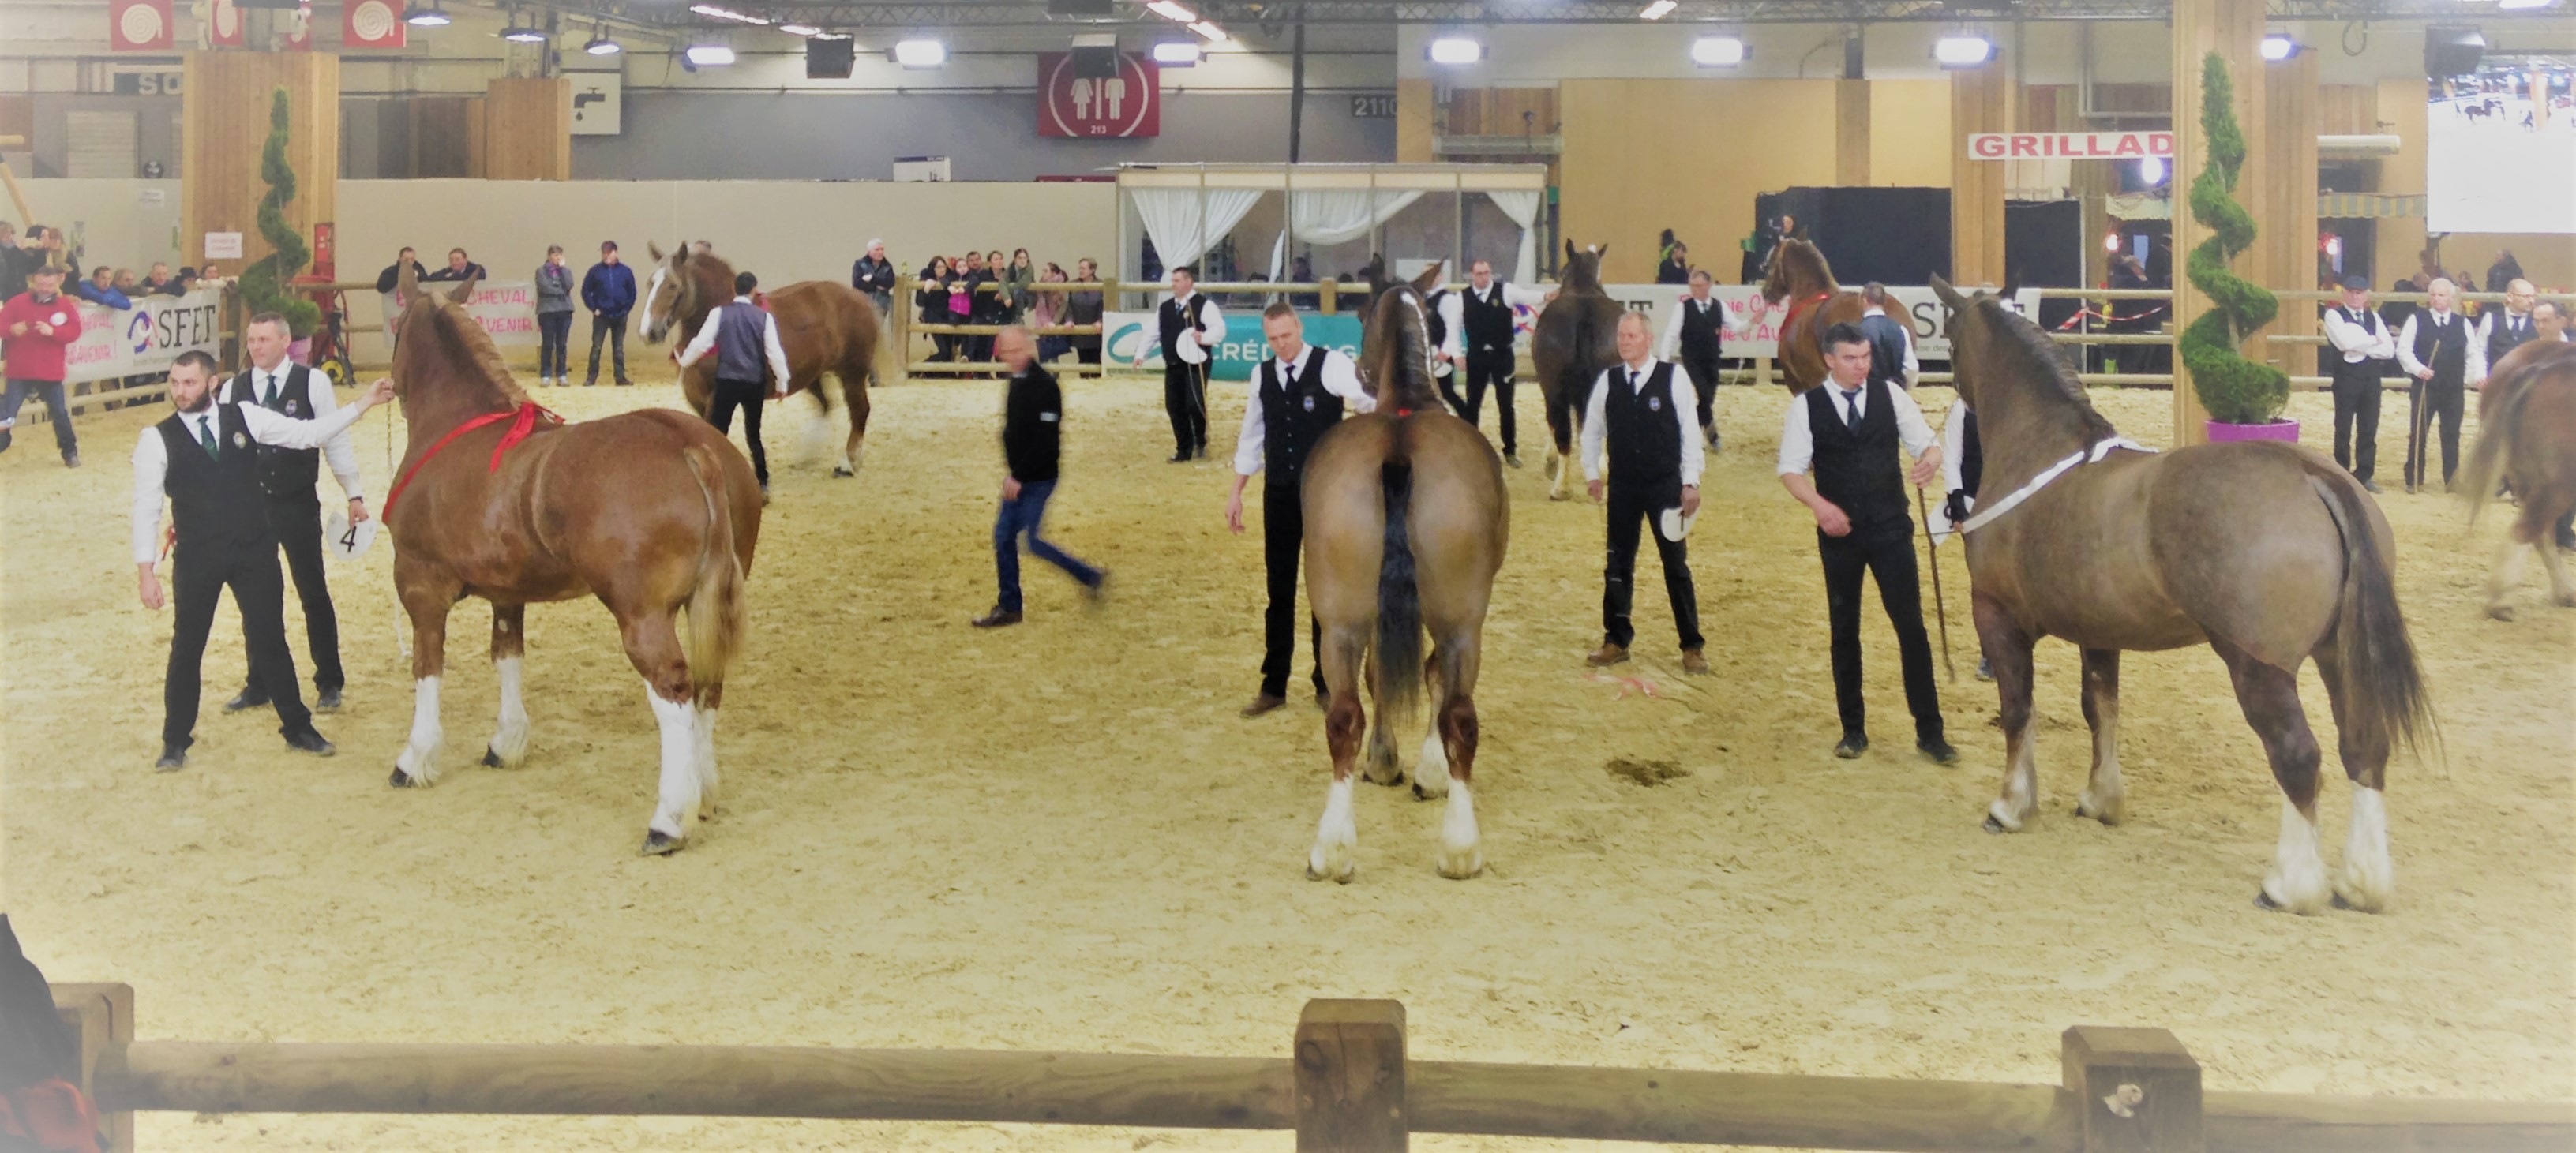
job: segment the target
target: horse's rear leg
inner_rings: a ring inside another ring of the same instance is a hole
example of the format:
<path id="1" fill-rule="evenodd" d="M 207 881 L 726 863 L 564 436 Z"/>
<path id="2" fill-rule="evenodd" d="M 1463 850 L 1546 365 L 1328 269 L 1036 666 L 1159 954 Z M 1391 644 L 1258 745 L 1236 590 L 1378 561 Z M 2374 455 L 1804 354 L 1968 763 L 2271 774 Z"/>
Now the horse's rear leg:
<path id="1" fill-rule="evenodd" d="M 1571 495 L 1567 487 L 1568 476 L 1574 469 L 1573 457 L 1577 407 L 1583 399 L 1562 388 L 1547 395 L 1547 414 L 1551 440 L 1546 464 L 1550 483 L 1549 500 L 1566 500 Z"/>
<path id="2" fill-rule="evenodd" d="M 699 684 L 693 711 L 693 757 L 698 773 L 699 795 L 698 816 L 702 821 L 714 819 L 717 815 L 719 778 L 714 750 L 713 733 L 723 691 L 723 683 Z"/>
<path id="3" fill-rule="evenodd" d="M 1326 719 L 1326 735 L 1332 763 L 1332 779 L 1307 866 L 1307 877 L 1349 883 L 1356 874 L 1356 831 L 1352 805 L 1353 779 L 1366 720 L 1359 699 L 1359 673 L 1368 625 L 1337 623 L 1325 632 L 1321 656 L 1329 697 Z"/>
<path id="4" fill-rule="evenodd" d="M 523 761 L 529 743 L 530 723 L 522 698 L 522 661 L 524 650 L 524 605 L 494 605 L 490 651 L 501 690 L 495 734 L 489 742 L 482 763 L 489 767 L 511 767 Z"/>
<path id="5" fill-rule="evenodd" d="M 2516 611 L 2506 600 L 2521 581 L 2525 550 L 2531 546 L 2514 534 L 2508 536 L 2497 555 L 2487 586 L 2486 614 L 2497 621 L 2512 621 Z M 2553 549 L 2545 546 L 2541 550 L 2554 578 L 2558 577 Z"/>
<path id="6" fill-rule="evenodd" d="M 2037 806 L 2037 790 L 2032 706 L 2034 673 L 2033 654 L 2036 638 L 2021 628 L 2000 605 L 1979 598 L 1972 603 L 1982 651 L 1988 655 L 2000 702 L 2000 721 L 2007 740 L 2007 764 L 1999 798 L 1990 805 L 1983 827 L 1990 833 L 2019 832 Z"/>
<path id="7" fill-rule="evenodd" d="M 1478 718 L 1471 695 L 1480 661 L 1480 648 L 1472 636 L 1452 636 L 1441 644 L 1434 657 L 1441 669 L 1431 698 L 1436 709 L 1422 759 L 1415 774 L 1415 796 L 1428 800 L 1445 794 L 1449 800 L 1443 821 L 1441 846 L 1434 867 L 1444 877 L 1467 880 L 1482 872 L 1480 836 L 1472 801 L 1470 783 L 1479 740 Z"/>
<path id="8" fill-rule="evenodd" d="M 869 369 L 862 367 L 854 370 L 846 366 L 839 371 L 844 402 L 850 427 L 840 462 L 833 472 L 838 477 L 852 477 L 863 458 L 864 442 L 871 407 L 867 385 Z"/>
<path id="9" fill-rule="evenodd" d="M 2337 904 L 2365 912 L 2384 912 L 2394 900 L 2393 863 L 2389 854 L 2384 794 L 2385 768 L 2391 752 L 2386 726 L 2371 718 L 2353 716 L 2345 691 L 2344 670 L 2331 638 L 2314 653 L 2338 730 L 2340 758 L 2354 787 L 2343 867 L 2333 887 Z"/>
<path id="10" fill-rule="evenodd" d="M 2305 914 L 2323 910 L 2331 893 L 2327 871 L 2319 850 L 2315 815 L 2321 753 L 2298 697 L 2295 673 L 2266 664 L 2221 639 L 2212 638 L 2212 645 L 2229 667 L 2243 714 L 2264 745 L 2272 771 L 2284 795 L 2281 832 L 2274 862 L 2258 892 L 2257 905 Z"/>
<path id="11" fill-rule="evenodd" d="M 2116 748 L 2119 702 L 2119 651 L 2110 649 L 2084 649 L 2083 654 L 2083 711 L 2093 738 L 2093 759 L 2088 785 L 2079 798 L 2076 815 L 2097 819 L 2106 825 L 2118 825 L 2124 815 L 2124 786 Z"/>
<path id="12" fill-rule="evenodd" d="M 657 806 L 642 847 L 645 854 L 656 855 L 674 852 L 685 844 L 701 800 L 700 723 L 695 689 L 675 626 L 675 617 L 670 612 L 648 610 L 621 615 L 623 642 L 631 663 L 647 684 L 649 703 L 659 726 L 661 757 Z M 712 719 L 705 726 L 710 744 Z"/>
<path id="13" fill-rule="evenodd" d="M 454 583 L 416 573 L 407 573 L 398 553 L 396 568 L 396 589 L 414 629 L 415 714 L 407 742 L 389 779 L 396 788 L 427 786 L 438 776 L 437 757 L 443 738 L 439 707 L 446 619 L 460 589 Z"/>
<path id="14" fill-rule="evenodd" d="M 1398 754 L 1395 735 L 1389 722 L 1395 710 L 1390 710 L 1385 695 L 1378 689 L 1374 666 L 1380 657 L 1372 654 L 1365 663 L 1371 673 L 1369 680 L 1373 703 L 1376 707 L 1375 724 L 1368 726 L 1363 774 L 1369 782 L 1390 787 L 1405 784 L 1406 778 Z"/>

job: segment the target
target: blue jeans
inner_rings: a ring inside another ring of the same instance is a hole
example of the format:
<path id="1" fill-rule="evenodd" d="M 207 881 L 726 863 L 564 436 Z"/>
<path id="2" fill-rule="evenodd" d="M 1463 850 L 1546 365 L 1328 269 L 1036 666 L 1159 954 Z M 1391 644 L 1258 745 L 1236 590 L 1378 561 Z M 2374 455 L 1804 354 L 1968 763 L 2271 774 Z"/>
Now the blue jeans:
<path id="1" fill-rule="evenodd" d="M 1031 554 L 1060 568 L 1086 587 L 1094 587 L 1101 581 L 1100 571 L 1065 553 L 1039 536 L 1045 507 L 1056 486 L 1056 481 L 1024 483 L 1017 498 L 1003 500 L 995 522 L 994 541 L 999 588 L 998 607 L 1005 612 L 1022 612 L 1023 605 L 1019 576 L 1018 538 L 1025 534 Z"/>

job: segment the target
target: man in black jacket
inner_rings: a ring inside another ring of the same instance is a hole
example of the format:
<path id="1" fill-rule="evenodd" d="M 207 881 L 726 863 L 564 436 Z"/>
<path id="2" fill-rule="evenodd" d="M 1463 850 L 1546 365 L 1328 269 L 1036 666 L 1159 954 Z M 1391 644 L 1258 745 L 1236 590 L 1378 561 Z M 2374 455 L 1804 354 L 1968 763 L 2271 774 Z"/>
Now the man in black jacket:
<path id="1" fill-rule="evenodd" d="M 998 602 L 986 615 L 971 622 L 977 628 L 995 628 L 1023 621 L 1023 602 L 1019 579 L 1018 541 L 1024 535 L 1031 553 L 1067 572 L 1095 598 L 1104 586 L 1108 574 L 1063 552 L 1040 535 L 1044 510 L 1058 482 L 1063 395 L 1051 373 L 1035 361 L 1033 340 L 1026 329 L 1014 324 L 995 337 L 995 354 L 1010 370 L 1002 438 L 1008 472 L 1002 484 L 1002 501 L 993 534 L 998 581 Z"/>
<path id="2" fill-rule="evenodd" d="M 894 288 L 897 280 L 896 268 L 888 260 L 882 239 L 871 239 L 862 257 L 853 264 L 852 285 L 877 305 L 881 319 L 892 314 Z"/>

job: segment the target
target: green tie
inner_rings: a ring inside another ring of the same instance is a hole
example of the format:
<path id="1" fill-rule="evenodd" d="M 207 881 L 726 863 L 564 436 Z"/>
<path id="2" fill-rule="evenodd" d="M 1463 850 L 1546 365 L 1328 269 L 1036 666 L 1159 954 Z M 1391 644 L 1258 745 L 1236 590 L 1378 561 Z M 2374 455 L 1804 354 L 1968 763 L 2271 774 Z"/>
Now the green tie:
<path id="1" fill-rule="evenodd" d="M 272 410 L 276 410 L 278 397 L 278 381 L 276 373 L 264 373 L 268 386 L 263 406 Z"/>
<path id="2" fill-rule="evenodd" d="M 219 443 L 213 431 L 213 422 L 211 416 L 200 423 L 200 437 L 201 443 L 211 458 L 220 459 Z"/>

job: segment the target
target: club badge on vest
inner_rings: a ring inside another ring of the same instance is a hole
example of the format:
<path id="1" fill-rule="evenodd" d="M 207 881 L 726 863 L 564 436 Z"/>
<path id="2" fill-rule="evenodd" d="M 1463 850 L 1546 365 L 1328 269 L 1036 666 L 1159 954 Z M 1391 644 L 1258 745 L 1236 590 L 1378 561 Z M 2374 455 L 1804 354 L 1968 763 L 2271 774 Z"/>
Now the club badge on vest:
<path id="1" fill-rule="evenodd" d="M 1661 406 L 1661 397 L 1650 395 L 1647 399 L 1648 406 L 1651 411 L 1660 412 Z"/>
<path id="2" fill-rule="evenodd" d="M 1306 411 L 1311 412 L 1315 410 L 1316 406 L 1316 398 L 1310 393 L 1303 397 L 1303 405 Z"/>
<path id="3" fill-rule="evenodd" d="M 236 448 L 247 448 L 250 442 L 245 433 L 236 431 L 232 436 L 232 442 Z"/>

